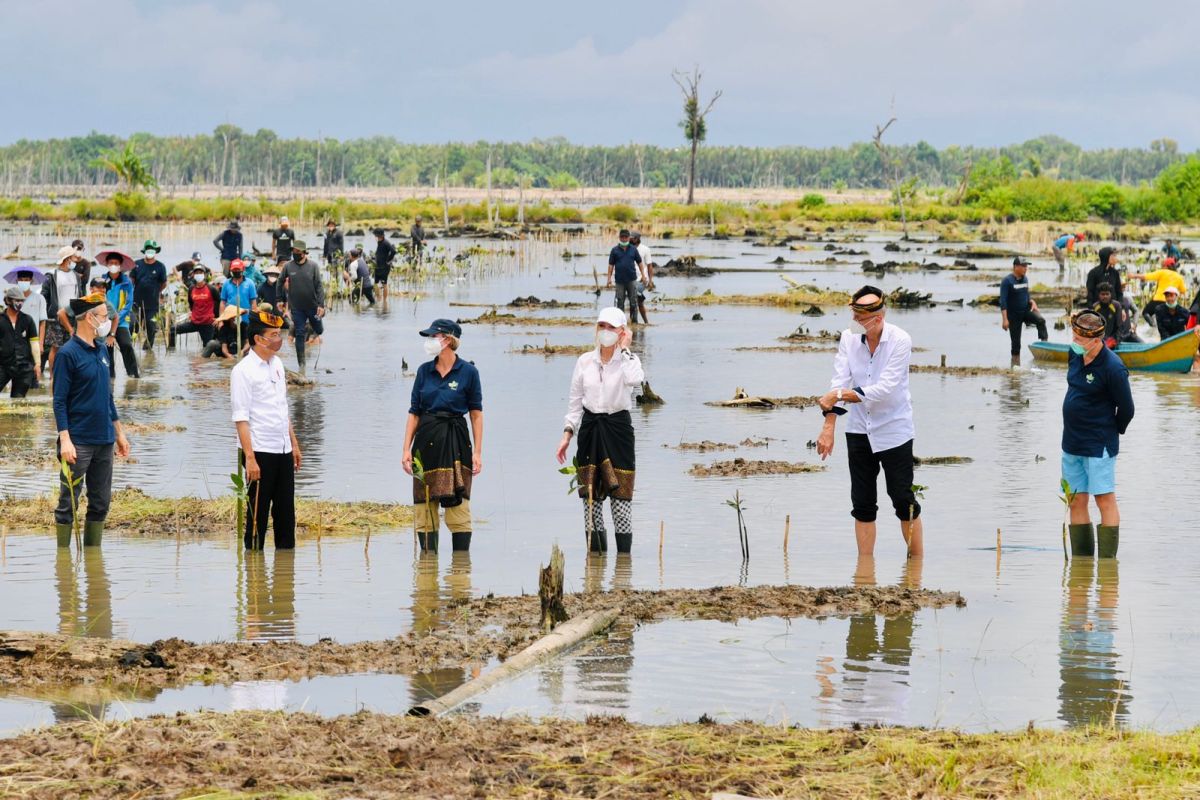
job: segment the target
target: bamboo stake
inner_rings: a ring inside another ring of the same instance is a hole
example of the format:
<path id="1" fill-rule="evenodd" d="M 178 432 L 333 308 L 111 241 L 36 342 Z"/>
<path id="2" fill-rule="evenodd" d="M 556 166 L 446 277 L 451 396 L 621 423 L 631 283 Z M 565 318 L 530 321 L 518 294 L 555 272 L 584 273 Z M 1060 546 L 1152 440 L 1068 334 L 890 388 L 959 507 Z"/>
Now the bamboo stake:
<path id="1" fill-rule="evenodd" d="M 663 555 L 665 525 L 664 521 L 660 520 L 660 530 L 658 554 L 660 563 L 661 563 Z"/>
<path id="2" fill-rule="evenodd" d="M 609 628 L 620 614 L 616 608 L 599 611 L 564 623 L 494 669 L 464 684 L 440 697 L 409 709 L 408 716 L 437 717 L 453 709 L 468 699 L 518 675 L 532 667 L 557 655 L 586 639 Z"/>
<path id="3" fill-rule="evenodd" d="M 785 516 L 785 528 L 783 544 L 783 551 L 785 555 L 788 553 L 789 538 L 790 530 L 790 514 Z"/>

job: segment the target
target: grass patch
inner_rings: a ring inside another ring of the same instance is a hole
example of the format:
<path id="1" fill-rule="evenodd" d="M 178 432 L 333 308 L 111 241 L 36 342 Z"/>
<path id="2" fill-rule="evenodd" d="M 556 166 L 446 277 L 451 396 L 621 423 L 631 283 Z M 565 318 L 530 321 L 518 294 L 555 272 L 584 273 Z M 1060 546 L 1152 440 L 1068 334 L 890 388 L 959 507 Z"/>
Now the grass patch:
<path id="1" fill-rule="evenodd" d="M 824 290 L 811 286 L 803 286 L 784 292 L 774 292 L 752 295 L 737 294 L 725 295 L 716 294 L 710 289 L 698 295 L 691 295 L 679 298 L 662 297 L 656 302 L 671 304 L 700 305 L 750 305 L 783 307 L 834 306 L 843 306 L 849 304 L 850 294 L 834 290 Z"/>

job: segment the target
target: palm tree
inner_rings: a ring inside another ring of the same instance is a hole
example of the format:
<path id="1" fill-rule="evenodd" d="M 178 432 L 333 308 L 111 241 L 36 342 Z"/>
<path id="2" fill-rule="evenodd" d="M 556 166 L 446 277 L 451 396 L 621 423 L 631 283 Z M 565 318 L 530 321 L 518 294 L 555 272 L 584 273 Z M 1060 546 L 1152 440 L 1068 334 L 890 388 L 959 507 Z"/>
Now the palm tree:
<path id="1" fill-rule="evenodd" d="M 140 188 L 157 188 L 158 183 L 135 150 L 131 142 L 126 144 L 122 152 L 110 151 L 93 161 L 94 165 L 114 173 L 118 180 L 119 190 L 134 191 Z"/>

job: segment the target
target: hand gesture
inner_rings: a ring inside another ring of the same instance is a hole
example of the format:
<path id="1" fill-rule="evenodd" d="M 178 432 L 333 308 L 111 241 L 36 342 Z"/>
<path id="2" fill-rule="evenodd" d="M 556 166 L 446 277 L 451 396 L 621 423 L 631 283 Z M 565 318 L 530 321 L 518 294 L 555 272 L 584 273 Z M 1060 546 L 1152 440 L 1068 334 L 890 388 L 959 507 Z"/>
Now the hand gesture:
<path id="1" fill-rule="evenodd" d="M 832 453 L 834 446 L 834 430 L 830 427 L 823 429 L 817 440 L 817 450 L 822 462 Z"/>

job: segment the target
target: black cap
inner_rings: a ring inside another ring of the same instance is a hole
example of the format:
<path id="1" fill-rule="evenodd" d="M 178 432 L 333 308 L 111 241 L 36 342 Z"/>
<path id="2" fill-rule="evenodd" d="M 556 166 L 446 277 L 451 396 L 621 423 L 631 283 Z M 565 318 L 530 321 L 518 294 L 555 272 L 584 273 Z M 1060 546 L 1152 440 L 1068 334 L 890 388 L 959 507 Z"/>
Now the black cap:
<path id="1" fill-rule="evenodd" d="M 619 233 L 619 237 L 629 237 L 630 233 L 628 229 L 620 229 Z"/>
<path id="2" fill-rule="evenodd" d="M 438 334 L 448 334 L 457 338 L 461 337 L 462 331 L 461 326 L 452 320 L 443 318 L 440 318 L 433 321 L 427 329 L 420 331 L 420 335 L 424 337 L 429 337 Z"/>
<path id="3" fill-rule="evenodd" d="M 228 229 L 236 230 L 240 229 L 240 223 L 236 220 L 231 220 L 228 224 Z"/>
<path id="4" fill-rule="evenodd" d="M 640 240 L 641 236 L 640 232 L 636 231 L 632 231 L 629 235 L 631 239 L 636 239 Z"/>
<path id="5" fill-rule="evenodd" d="M 385 232 L 383 228 L 376 228 L 373 232 L 376 237 L 381 237 L 385 235 Z"/>
<path id="6" fill-rule="evenodd" d="M 1021 256 L 1015 256 L 1011 265 L 1016 266 L 1027 266 L 1031 265 L 1031 261 Z"/>

